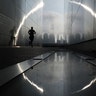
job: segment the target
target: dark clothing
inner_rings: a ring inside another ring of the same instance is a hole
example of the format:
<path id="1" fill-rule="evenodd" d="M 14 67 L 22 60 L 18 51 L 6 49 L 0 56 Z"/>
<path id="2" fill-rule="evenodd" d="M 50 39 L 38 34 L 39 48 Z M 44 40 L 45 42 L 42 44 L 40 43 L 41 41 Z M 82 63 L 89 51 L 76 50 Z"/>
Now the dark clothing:
<path id="1" fill-rule="evenodd" d="M 36 34 L 36 32 L 32 29 L 31 29 L 27 32 L 29 33 L 29 37 L 30 41 L 29 40 L 29 45 L 33 46 L 33 43 L 32 45 L 34 38 L 34 34 Z"/>
<path id="2" fill-rule="evenodd" d="M 33 37 L 35 33 L 36 35 L 36 32 L 35 31 L 31 29 L 31 30 L 28 31 L 29 35 Z"/>

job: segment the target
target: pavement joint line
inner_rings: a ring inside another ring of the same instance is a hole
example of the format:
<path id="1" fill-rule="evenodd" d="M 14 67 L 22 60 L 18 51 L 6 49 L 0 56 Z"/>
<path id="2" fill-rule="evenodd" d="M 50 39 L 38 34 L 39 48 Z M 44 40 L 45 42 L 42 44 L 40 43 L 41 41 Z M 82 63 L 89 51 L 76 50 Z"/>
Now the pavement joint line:
<path id="1" fill-rule="evenodd" d="M 86 59 L 83 58 L 82 57 L 84 57 L 83 54 L 82 55 L 77 55 L 77 54 L 75 54 L 76 57 L 80 58 L 88 63 L 91 64 L 96 67 L 96 64 L 94 62 L 91 61 L 95 59 L 95 57 L 91 57 L 89 58 L 89 56 L 88 57 L 85 57 Z M 94 58 L 94 59 L 92 59 L 92 58 Z M 88 59 L 89 58 L 89 59 Z M 91 58 L 91 59 L 90 58 Z"/>
<path id="2" fill-rule="evenodd" d="M 20 72 L 17 75 L 16 74 L 14 76 L 12 75 L 13 77 L 10 77 L 10 79 L 7 80 L 7 79 L 5 83 L 2 84 L 0 84 L 0 87 L 1 87 L 11 81 L 11 80 L 15 79 L 18 76 L 30 69 L 32 69 L 37 65 L 50 56 L 50 55 L 54 54 L 54 52 L 50 52 L 50 54 L 48 54 L 48 56 L 45 57 L 44 59 L 42 59 L 41 60 L 39 59 L 39 61 L 37 60 L 38 62 L 37 62 L 31 65 L 30 67 L 27 68 L 28 68 L 22 71 L 22 72 Z M 16 65 L 10 66 L 8 68 L 12 68 L 12 69 L 16 67 L 18 63 Z M 33 60 L 33 61 L 37 59 L 29 59 L 21 62 L 19 63 L 25 62 L 29 60 L 30 61 L 30 60 Z M 6 68 L 3 69 L 1 70 L 5 70 Z M 5 72 L 5 74 L 8 74 Z M 47 53 L 44 53 L 47 54 Z M 12 68 L 12 67 L 14 67 Z M 17 70 L 17 69 L 16 69 Z"/>

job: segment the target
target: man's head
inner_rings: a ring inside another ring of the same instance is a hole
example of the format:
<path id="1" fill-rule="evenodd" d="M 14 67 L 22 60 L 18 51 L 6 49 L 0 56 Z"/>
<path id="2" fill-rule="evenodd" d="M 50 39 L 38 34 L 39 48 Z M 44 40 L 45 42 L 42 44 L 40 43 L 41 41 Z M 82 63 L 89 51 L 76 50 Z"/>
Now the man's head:
<path id="1" fill-rule="evenodd" d="M 33 28 L 34 27 L 31 27 L 31 31 Z"/>

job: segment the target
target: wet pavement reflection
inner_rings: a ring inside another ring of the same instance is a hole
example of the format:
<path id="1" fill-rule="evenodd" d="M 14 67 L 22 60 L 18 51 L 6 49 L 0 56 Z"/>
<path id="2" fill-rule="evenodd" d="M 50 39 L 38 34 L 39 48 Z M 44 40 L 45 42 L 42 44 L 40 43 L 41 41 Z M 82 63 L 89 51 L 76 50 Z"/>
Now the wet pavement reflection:
<path id="1" fill-rule="evenodd" d="M 84 60 L 81 59 L 74 55 L 74 53 L 70 52 L 57 52 L 55 53 L 44 60 L 37 65 L 32 69 L 30 69 L 14 79 L 10 82 L 3 86 L 1 88 L 0 96 L 96 96 L 96 91 L 95 93 L 96 87 L 96 70 L 95 66 L 94 66 L 90 64 Z"/>

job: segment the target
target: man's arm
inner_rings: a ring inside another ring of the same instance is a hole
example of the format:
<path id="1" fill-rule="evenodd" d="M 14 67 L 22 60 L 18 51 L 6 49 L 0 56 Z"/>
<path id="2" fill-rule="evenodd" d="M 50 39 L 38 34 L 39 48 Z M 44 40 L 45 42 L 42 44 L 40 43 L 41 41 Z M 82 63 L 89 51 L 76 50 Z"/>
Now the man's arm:
<path id="1" fill-rule="evenodd" d="M 28 32 L 30 35 L 30 30 Z"/>
<path id="2" fill-rule="evenodd" d="M 36 34 L 35 30 L 34 33 L 35 34 Z"/>

